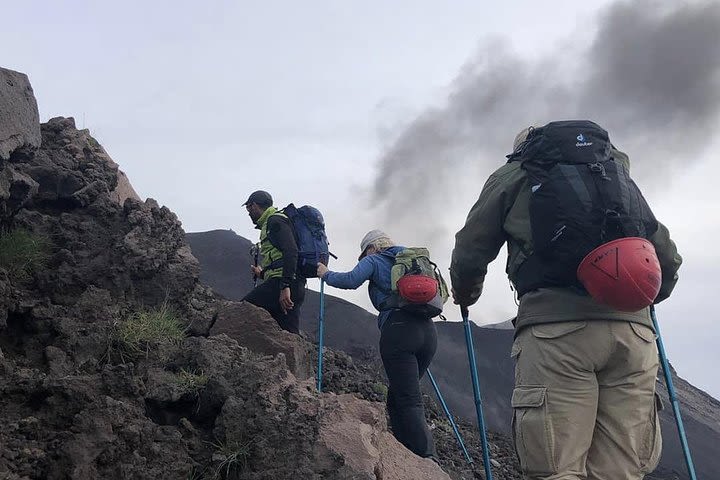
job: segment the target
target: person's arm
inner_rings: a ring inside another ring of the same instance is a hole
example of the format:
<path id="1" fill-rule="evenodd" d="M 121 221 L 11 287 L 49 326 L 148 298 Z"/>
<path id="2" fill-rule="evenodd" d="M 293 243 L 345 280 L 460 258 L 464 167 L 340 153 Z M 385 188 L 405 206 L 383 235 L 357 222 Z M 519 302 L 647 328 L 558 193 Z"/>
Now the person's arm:
<path id="1" fill-rule="evenodd" d="M 660 263 L 662 276 L 661 287 L 654 303 L 659 303 L 669 297 L 673 290 L 678 280 L 678 271 L 682 263 L 682 258 L 679 254 L 676 246 L 670 237 L 668 229 L 663 224 L 658 221 L 658 229 L 649 239 L 655 248 L 658 259 Z M 629 157 L 624 153 L 618 150 L 613 145 L 612 156 L 622 163 L 629 172 L 630 169 Z"/>
<path id="2" fill-rule="evenodd" d="M 335 272 L 327 270 L 322 274 L 321 278 L 329 285 L 337 288 L 346 289 L 356 289 L 361 286 L 364 282 L 370 279 L 374 271 L 374 265 L 370 257 L 364 257 L 350 272 Z M 326 269 L 319 266 L 319 272 Z"/>
<path id="3" fill-rule="evenodd" d="M 654 303 L 658 303 L 668 298 L 672 292 L 678 280 L 678 271 L 682 263 L 682 258 L 679 254 L 675 243 L 671 240 L 668 229 L 658 221 L 658 229 L 653 236 L 649 239 L 654 246 L 660 263 L 662 275 L 662 281 L 660 290 L 656 298 Z"/>
<path id="4" fill-rule="evenodd" d="M 505 166 L 489 177 L 477 201 L 468 214 L 465 225 L 456 235 L 456 241 L 452 256 L 450 271 L 451 282 L 455 303 L 465 307 L 474 304 L 481 295 L 488 264 L 496 258 L 506 239 L 503 227 L 508 211 L 512 206 L 521 186 L 525 183 L 524 176 L 516 167 Z"/>
<path id="5" fill-rule="evenodd" d="M 298 249 L 292 229 L 288 219 L 279 215 L 273 215 L 268 218 L 267 223 L 268 238 L 272 244 L 282 252 L 283 267 L 282 284 L 289 286 L 296 273 L 298 254 Z"/>

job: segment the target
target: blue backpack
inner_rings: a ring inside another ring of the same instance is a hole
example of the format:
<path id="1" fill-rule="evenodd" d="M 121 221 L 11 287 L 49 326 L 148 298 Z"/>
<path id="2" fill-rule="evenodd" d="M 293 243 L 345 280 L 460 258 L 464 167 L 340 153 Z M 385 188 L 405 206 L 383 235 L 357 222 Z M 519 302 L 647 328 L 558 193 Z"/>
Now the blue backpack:
<path id="1" fill-rule="evenodd" d="M 281 211 L 290 219 L 298 249 L 297 275 L 306 278 L 317 278 L 317 263 L 328 265 L 330 255 L 337 259 L 329 250 L 329 245 L 325 231 L 325 226 L 323 217 L 319 210 L 311 206 L 296 207 L 291 203 Z"/>

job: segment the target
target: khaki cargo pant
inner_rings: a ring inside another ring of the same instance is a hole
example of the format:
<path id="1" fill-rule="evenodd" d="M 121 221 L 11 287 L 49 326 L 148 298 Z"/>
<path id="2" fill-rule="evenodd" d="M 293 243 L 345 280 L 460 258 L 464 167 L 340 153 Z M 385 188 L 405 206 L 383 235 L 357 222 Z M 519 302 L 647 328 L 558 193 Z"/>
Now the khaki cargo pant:
<path id="1" fill-rule="evenodd" d="M 657 412 L 659 403 L 655 396 L 655 382 L 659 364 L 653 331 L 644 325 L 618 321 L 591 320 L 538 325 L 524 328 L 513 343 L 512 354 L 516 361 L 515 384 L 512 399 L 513 413 L 513 436 L 524 479 L 543 480 L 571 480 L 575 479 L 614 480 L 641 479 L 658 465 L 661 449 L 661 434 Z"/>

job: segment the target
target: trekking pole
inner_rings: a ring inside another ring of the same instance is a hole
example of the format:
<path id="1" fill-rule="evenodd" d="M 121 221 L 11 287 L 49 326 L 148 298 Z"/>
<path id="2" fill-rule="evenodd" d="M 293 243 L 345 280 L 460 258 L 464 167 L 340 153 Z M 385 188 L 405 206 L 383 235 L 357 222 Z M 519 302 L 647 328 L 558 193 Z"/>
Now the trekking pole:
<path id="1" fill-rule="evenodd" d="M 671 376 L 671 372 L 660 333 L 654 306 L 653 304 L 650 308 L 651 317 L 657 337 L 656 341 L 660 359 L 670 400 L 673 408 L 673 412 L 675 417 L 679 436 L 686 464 L 691 480 L 697 479 L 688 443 L 680 412 L 678 399 L 677 399 Z"/>
<path id="2" fill-rule="evenodd" d="M 486 480 L 493 480 L 490 461 L 489 448 L 486 436 L 486 428 L 483 413 L 481 396 L 476 363 L 471 329 L 469 321 L 469 314 L 468 307 L 460 306 L 465 332 L 468 356 L 471 374 L 476 411 L 481 438 L 483 457 L 483 461 Z"/>
<path id="3" fill-rule="evenodd" d="M 441 394 L 439 387 L 436 382 L 430 370 L 428 368 L 427 373 L 428 377 L 431 383 L 440 402 L 445 414 L 449 421 L 452 427 L 454 433 L 468 463 L 472 465 L 473 460 L 470 456 L 466 448 L 461 435 L 453 418 Z"/>
<path id="4" fill-rule="evenodd" d="M 259 249 L 258 244 L 253 244 L 250 248 L 250 254 L 253 259 L 254 263 L 253 263 L 256 268 L 258 266 L 259 256 Z M 258 277 L 254 272 L 253 275 L 253 287 L 257 287 Z"/>
<path id="5" fill-rule="evenodd" d="M 319 346 L 318 353 L 318 363 L 317 386 L 318 393 L 322 391 L 322 377 L 323 355 L 324 322 L 324 280 L 320 278 L 320 304 L 319 308 L 318 331 L 318 342 Z"/>

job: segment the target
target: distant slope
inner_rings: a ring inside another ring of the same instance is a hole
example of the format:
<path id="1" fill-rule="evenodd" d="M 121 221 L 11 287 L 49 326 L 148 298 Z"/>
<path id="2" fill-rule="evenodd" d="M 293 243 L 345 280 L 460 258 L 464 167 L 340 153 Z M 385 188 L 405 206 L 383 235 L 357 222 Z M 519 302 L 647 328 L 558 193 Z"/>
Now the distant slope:
<path id="1" fill-rule="evenodd" d="M 207 232 L 186 234 L 186 238 L 191 247 L 193 254 L 201 263 L 200 281 L 211 286 L 215 292 L 231 300 L 240 300 L 253 286 L 250 270 L 251 259 L 249 253 L 252 242 L 238 235 L 231 230 L 215 230 Z"/>
<path id="2" fill-rule="evenodd" d="M 510 398 L 513 386 L 514 366 L 509 354 L 514 332 L 504 322 L 488 329 L 471 325 L 481 386 L 486 421 L 490 429 L 509 432 L 511 417 Z M 186 234 L 188 242 L 201 264 L 201 280 L 226 298 L 240 300 L 253 286 L 248 272 L 250 242 L 231 231 L 216 230 L 208 232 Z M 720 479 L 720 456 L 717 449 L 720 444 L 720 402 L 678 377 L 673 376 L 698 476 L 703 479 Z M 472 420 L 476 418 L 462 323 L 453 322 L 437 322 L 438 334 L 438 349 L 431 368 L 444 396 L 454 414 Z M 379 336 L 375 315 L 342 299 L 326 294 L 326 345 L 346 351 L 357 358 L 369 360 L 376 355 Z M 667 406 L 661 414 L 664 447 L 662 460 L 654 478 L 673 478 L 688 479 L 672 412 L 664 385 L 658 384 Z M 306 302 L 301 317 L 301 329 L 312 338 L 316 338 L 319 293 L 308 289 Z"/>

